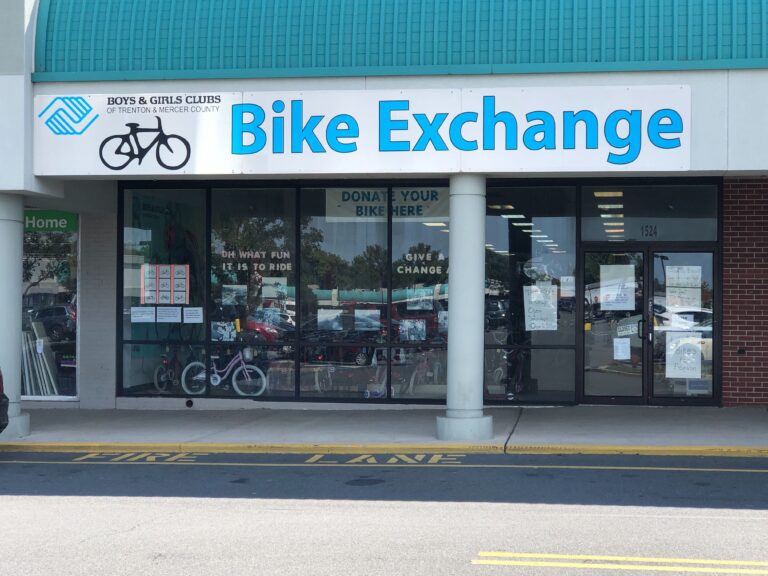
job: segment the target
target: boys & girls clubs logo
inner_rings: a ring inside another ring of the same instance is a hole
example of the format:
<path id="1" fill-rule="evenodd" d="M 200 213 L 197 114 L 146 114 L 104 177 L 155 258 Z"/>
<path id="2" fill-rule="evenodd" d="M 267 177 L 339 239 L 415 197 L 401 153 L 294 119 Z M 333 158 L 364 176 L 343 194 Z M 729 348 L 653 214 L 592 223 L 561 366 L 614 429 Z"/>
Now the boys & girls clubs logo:
<path id="1" fill-rule="evenodd" d="M 99 149 L 100 160 L 107 168 L 117 171 L 122 170 L 135 160 L 140 164 L 152 151 L 158 164 L 168 170 L 179 170 L 190 160 L 191 149 L 189 142 L 179 134 L 169 134 L 164 131 L 160 117 L 156 116 L 157 126 L 142 127 L 137 123 L 130 122 L 125 124 L 127 132 L 108 136 L 101 143 Z M 55 136 L 79 136 L 85 133 L 100 116 L 83 96 L 57 96 L 37 116 Z"/>

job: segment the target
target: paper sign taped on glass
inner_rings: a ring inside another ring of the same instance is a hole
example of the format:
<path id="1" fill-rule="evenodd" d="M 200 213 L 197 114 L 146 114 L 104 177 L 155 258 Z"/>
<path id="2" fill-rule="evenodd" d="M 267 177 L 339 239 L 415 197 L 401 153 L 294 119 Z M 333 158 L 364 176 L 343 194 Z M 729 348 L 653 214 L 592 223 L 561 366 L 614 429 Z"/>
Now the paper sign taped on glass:
<path id="1" fill-rule="evenodd" d="M 694 308 L 700 309 L 702 301 L 701 284 L 702 270 L 700 266 L 668 266 L 665 268 L 666 290 L 666 307 Z"/>
<path id="2" fill-rule="evenodd" d="M 670 378 L 700 379 L 702 374 L 702 364 L 701 333 L 695 332 L 666 332 L 666 360 L 665 377 Z"/>
<path id="3" fill-rule="evenodd" d="M 635 290 L 636 286 L 635 277 L 635 265 L 600 265 L 600 302 L 601 310 L 606 311 L 635 311 Z"/>
<path id="4" fill-rule="evenodd" d="M 526 331 L 557 331 L 557 285 L 549 285 L 523 286 L 524 298 L 524 310 Z"/>

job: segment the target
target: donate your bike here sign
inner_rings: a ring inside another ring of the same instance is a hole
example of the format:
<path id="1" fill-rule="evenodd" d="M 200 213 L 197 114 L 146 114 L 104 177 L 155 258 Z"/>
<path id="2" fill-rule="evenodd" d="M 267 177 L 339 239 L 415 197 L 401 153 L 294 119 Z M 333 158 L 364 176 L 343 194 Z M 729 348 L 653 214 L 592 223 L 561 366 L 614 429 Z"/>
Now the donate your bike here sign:
<path id="1" fill-rule="evenodd" d="M 300 92 L 77 94 L 35 96 L 34 171 L 39 176 L 113 176 L 242 175 L 442 173 L 469 172 L 485 173 L 627 171 L 686 171 L 690 167 L 691 91 L 687 85 L 428 90 L 347 90 Z"/>

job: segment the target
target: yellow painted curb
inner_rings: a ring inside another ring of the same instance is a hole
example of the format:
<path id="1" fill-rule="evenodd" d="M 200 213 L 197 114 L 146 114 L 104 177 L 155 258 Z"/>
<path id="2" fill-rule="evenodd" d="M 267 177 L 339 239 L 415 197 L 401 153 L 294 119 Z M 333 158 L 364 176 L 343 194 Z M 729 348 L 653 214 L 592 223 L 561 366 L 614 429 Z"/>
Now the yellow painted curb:
<path id="1" fill-rule="evenodd" d="M 74 453 L 95 452 L 107 453 L 174 452 L 234 453 L 253 454 L 401 454 L 426 453 L 496 454 L 531 455 L 620 455 L 675 456 L 740 457 L 768 457 L 768 447 L 710 446 L 655 446 L 633 445 L 508 445 L 505 450 L 502 444 L 434 443 L 429 444 L 385 443 L 361 444 L 291 443 L 282 444 L 256 443 L 139 443 L 105 442 L 0 442 L 0 452 Z"/>
<path id="2" fill-rule="evenodd" d="M 568 454 L 603 455 L 633 455 L 656 456 L 696 456 L 719 457 L 768 457 L 768 447 L 714 446 L 656 446 L 634 445 L 507 445 L 505 454 L 557 455 Z"/>
<path id="3" fill-rule="evenodd" d="M 0 443 L 0 452 L 49 452 L 53 453 L 74 452 L 130 453 L 135 452 L 202 452 L 206 453 L 295 454 L 388 454 L 438 453 L 487 454 L 503 454 L 504 448 L 502 444 L 471 444 L 449 443 L 419 444 L 320 444 L 302 443 L 280 444 L 214 443 L 120 443 L 16 442 L 14 443 Z"/>

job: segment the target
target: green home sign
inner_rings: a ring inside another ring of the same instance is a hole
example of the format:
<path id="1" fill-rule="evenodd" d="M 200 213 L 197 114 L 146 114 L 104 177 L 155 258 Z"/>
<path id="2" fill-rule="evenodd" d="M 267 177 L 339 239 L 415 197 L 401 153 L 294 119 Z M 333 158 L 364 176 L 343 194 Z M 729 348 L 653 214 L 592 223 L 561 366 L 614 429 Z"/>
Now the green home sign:
<path id="1" fill-rule="evenodd" d="M 25 232 L 78 232 L 78 218 L 77 214 L 61 211 L 37 210 L 27 210 L 24 214 L 24 222 Z"/>

